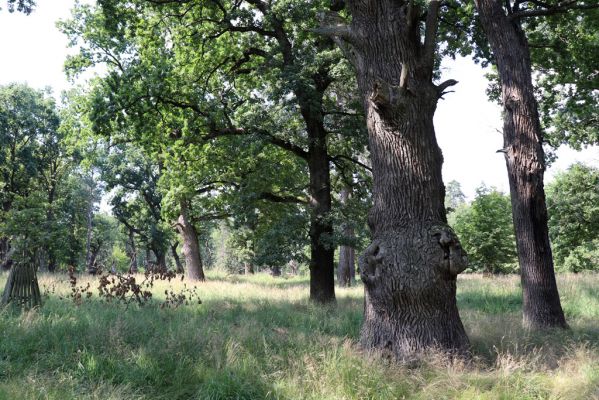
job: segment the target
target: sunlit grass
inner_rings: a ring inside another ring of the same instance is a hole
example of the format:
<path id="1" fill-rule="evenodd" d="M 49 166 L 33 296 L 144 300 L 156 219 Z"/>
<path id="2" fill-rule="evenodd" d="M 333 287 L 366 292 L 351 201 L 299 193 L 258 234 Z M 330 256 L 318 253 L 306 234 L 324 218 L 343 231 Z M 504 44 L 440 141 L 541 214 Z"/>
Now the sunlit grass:
<path id="1" fill-rule="evenodd" d="M 562 275 L 557 279 L 571 330 L 530 333 L 520 327 L 520 282 L 516 276 L 485 278 L 477 274 L 460 277 L 458 299 L 461 314 L 473 346 L 473 361 L 449 363 L 433 355 L 419 366 L 397 366 L 387 360 L 361 352 L 357 344 L 362 316 L 363 288 L 337 289 L 337 307 L 323 307 L 308 302 L 308 282 L 306 277 L 276 278 L 261 274 L 248 277 L 209 273 L 207 282 L 196 285 L 203 304 L 192 304 L 174 309 L 161 309 L 159 305 L 166 289 L 181 291 L 188 282 L 157 283 L 153 289 L 155 302 L 143 307 L 102 303 L 96 295 L 77 307 L 68 297 L 70 290 L 66 276 L 41 276 L 40 281 L 45 303 L 42 309 L 21 313 L 9 308 L 0 312 L 0 399 L 399 399 L 599 399 L 599 275 Z M 92 288 L 98 287 L 94 278 L 82 277 L 78 285 L 90 281 Z M 0 275 L 0 285 L 4 285 L 6 275 Z"/>

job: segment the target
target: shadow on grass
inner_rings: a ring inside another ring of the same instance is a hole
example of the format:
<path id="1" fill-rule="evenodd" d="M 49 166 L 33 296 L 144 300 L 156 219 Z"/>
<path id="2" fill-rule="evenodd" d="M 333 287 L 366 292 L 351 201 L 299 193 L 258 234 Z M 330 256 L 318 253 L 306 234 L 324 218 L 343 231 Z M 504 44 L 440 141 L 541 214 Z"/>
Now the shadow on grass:
<path id="1" fill-rule="evenodd" d="M 457 294 L 457 298 L 458 308 L 461 310 L 473 310 L 485 313 L 494 314 L 500 314 L 520 311 L 522 308 L 522 297 L 520 293 L 505 293 L 501 294 L 470 291 L 464 291 Z"/>
<path id="2" fill-rule="evenodd" d="M 294 360 L 301 360 L 305 353 L 328 351 L 333 343 L 339 344 L 347 337 L 356 339 L 361 322 L 361 308 L 357 299 L 341 299 L 336 307 L 318 307 L 306 301 L 290 302 L 284 301 L 236 302 L 229 299 L 210 300 L 199 306 L 186 306 L 175 309 L 161 309 L 155 304 L 143 307 L 131 306 L 127 309 L 120 304 L 100 302 L 97 298 L 87 299 L 80 307 L 50 295 L 42 309 L 26 313 L 0 312 L 0 349 L 3 380 L 19 379 L 31 370 L 67 375 L 72 381 L 73 389 L 89 396 L 94 387 L 108 384 L 116 387 L 127 387 L 149 399 L 249 399 L 284 398 L 284 394 L 272 395 L 277 392 L 274 381 L 268 377 L 289 369 Z"/>

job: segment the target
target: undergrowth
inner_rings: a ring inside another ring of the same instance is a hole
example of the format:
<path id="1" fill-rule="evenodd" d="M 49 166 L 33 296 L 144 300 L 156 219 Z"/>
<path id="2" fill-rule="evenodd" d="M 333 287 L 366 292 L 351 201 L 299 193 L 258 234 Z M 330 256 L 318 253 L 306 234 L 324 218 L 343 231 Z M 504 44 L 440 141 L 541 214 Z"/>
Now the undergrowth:
<path id="1" fill-rule="evenodd" d="M 147 304 L 108 302 L 98 296 L 98 278 L 77 276 L 77 286 L 85 288 L 89 282 L 92 294 L 83 296 L 73 303 L 68 276 L 41 275 L 40 284 L 44 297 L 44 307 L 21 313 L 13 309 L 0 310 L 0 399 L 385 399 L 599 399 L 599 275 L 560 275 L 558 280 L 562 301 L 571 329 L 567 331 L 527 332 L 520 327 L 521 307 L 519 280 L 514 276 L 487 278 L 477 275 L 465 275 L 458 280 L 458 300 L 461 316 L 472 343 L 473 361 L 452 363 L 433 355 L 417 366 L 401 366 L 361 350 L 358 345 L 363 303 L 363 288 L 337 289 L 337 307 L 316 306 L 308 301 L 308 281 L 305 277 L 277 278 L 259 274 L 249 277 L 211 273 L 206 283 L 194 285 L 177 279 L 155 281 L 151 288 L 153 300 Z M 202 301 L 177 301 L 177 294 L 192 292 Z M 177 303 L 175 308 L 160 307 L 165 303 Z M 4 285 L 6 275 L 0 275 L 0 285 Z"/>

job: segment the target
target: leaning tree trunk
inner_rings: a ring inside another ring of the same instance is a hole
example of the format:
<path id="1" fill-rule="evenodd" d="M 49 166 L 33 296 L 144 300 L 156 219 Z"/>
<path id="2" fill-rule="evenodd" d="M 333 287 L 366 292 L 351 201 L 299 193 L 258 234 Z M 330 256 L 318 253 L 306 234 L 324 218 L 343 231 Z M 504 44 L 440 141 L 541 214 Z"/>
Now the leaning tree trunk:
<path id="1" fill-rule="evenodd" d="M 205 281 L 205 278 L 200 251 L 197 231 L 190 220 L 188 206 L 186 202 L 182 200 L 181 205 L 181 213 L 178 220 L 177 227 L 183 241 L 183 246 L 182 250 L 184 255 L 187 272 L 187 277 L 192 280 L 201 281 Z"/>
<path id="2" fill-rule="evenodd" d="M 504 108 L 504 149 L 509 179 L 513 218 L 521 275 L 523 295 L 523 321 L 525 326 L 529 328 L 567 327 L 558 292 L 548 232 L 547 215 L 543 179 L 545 167 L 542 143 L 543 138 L 531 75 L 531 66 L 530 55 L 526 37 L 517 20 L 512 20 L 504 14 L 501 4 L 498 0 L 475 0 L 482 24 L 494 54 L 502 87 L 502 101 Z"/>
<path id="3" fill-rule="evenodd" d="M 184 268 L 182 263 L 181 262 L 178 252 L 178 243 L 176 242 L 171 245 L 171 253 L 174 259 L 176 267 L 176 272 L 181 274 L 184 273 Z"/>
<path id="4" fill-rule="evenodd" d="M 373 205 L 368 219 L 373 241 L 360 259 L 360 270 L 365 289 L 365 313 L 361 334 L 362 347 L 388 352 L 400 360 L 411 359 L 430 349 L 438 349 L 452 353 L 466 353 L 469 343 L 456 306 L 456 276 L 466 267 L 467 261 L 458 239 L 447 225 L 444 204 L 444 187 L 441 174 L 442 156 L 436 141 L 433 118 L 437 102 L 444 89 L 456 81 L 449 81 L 437 86 L 432 83 L 435 54 L 435 42 L 439 1 L 431 0 L 428 12 L 425 44 L 421 44 L 421 13 L 416 5 L 400 0 L 355 0 L 347 2 L 352 16 L 351 26 L 346 29 L 335 26 L 323 33 L 333 30 L 338 42 L 343 46 L 356 68 L 359 88 L 366 114 L 373 171 Z"/>

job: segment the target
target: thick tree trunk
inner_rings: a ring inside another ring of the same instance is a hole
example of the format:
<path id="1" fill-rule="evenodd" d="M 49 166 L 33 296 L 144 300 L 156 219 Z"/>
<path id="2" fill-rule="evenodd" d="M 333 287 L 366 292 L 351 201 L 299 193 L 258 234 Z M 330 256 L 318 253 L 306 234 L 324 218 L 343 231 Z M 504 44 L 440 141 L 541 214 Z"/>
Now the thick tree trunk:
<path id="1" fill-rule="evenodd" d="M 337 269 L 337 280 L 340 287 L 350 287 L 355 278 L 355 251 L 351 246 L 341 245 L 339 248 L 339 263 Z M 346 204 L 349 198 L 350 188 L 344 188 L 341 192 L 341 204 Z M 343 234 L 346 239 L 352 239 L 354 235 L 354 232 L 350 225 L 343 228 Z"/>
<path id="2" fill-rule="evenodd" d="M 171 253 L 174 259 L 176 267 L 176 272 L 181 274 L 184 273 L 184 269 L 179 256 L 178 251 L 178 243 L 176 242 L 171 245 Z"/>
<path id="3" fill-rule="evenodd" d="M 559 296 L 554 272 L 554 268 L 548 233 L 547 214 L 543 181 L 545 167 L 542 143 L 543 138 L 531 75 L 530 53 L 525 35 L 520 26 L 518 20 L 512 20 L 505 14 L 499 1 L 495 0 L 475 0 L 482 24 L 494 54 L 502 87 L 502 100 L 504 108 L 504 149 L 509 179 L 512 209 L 521 275 L 523 294 L 523 321 L 525 326 L 530 328 L 567 327 Z"/>
<path id="4" fill-rule="evenodd" d="M 366 114 L 373 171 L 373 206 L 368 217 L 373 241 L 360 259 L 360 273 L 365 286 L 365 312 L 360 341 L 365 348 L 386 351 L 399 360 L 411 359 L 430 349 L 437 349 L 454 354 L 466 353 L 469 343 L 456 306 L 456 277 L 466 266 L 467 260 L 453 231 L 447 226 L 444 204 L 444 187 L 441 175 L 442 156 L 436 140 L 432 119 L 442 90 L 452 82 L 436 86 L 432 83 L 438 2 L 432 1 L 428 11 L 427 40 L 421 45 L 420 11 L 410 3 L 396 0 L 347 1 L 352 17 L 350 41 L 357 44 L 351 53 L 357 71 L 358 83 Z"/>
<path id="5" fill-rule="evenodd" d="M 181 209 L 181 213 L 178 220 L 177 227 L 183 241 L 183 250 L 187 272 L 187 276 L 190 280 L 205 281 L 205 278 L 199 246 L 198 235 L 196 230 L 189 218 L 189 212 L 187 203 L 183 200 L 180 205 Z"/>

